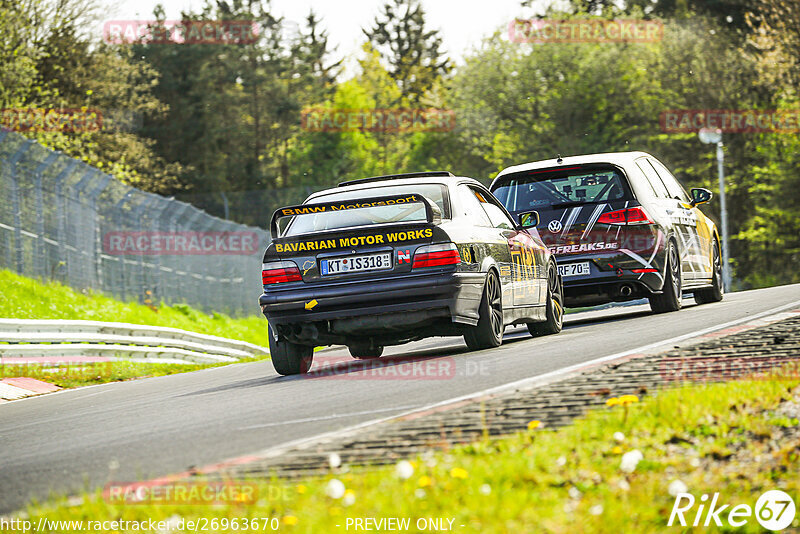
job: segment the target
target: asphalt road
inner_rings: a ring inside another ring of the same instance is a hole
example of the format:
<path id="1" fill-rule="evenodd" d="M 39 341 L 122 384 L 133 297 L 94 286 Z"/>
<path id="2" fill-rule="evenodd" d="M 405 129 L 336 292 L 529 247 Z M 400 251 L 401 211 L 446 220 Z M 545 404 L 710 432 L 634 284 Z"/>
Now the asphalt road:
<path id="1" fill-rule="evenodd" d="M 522 327 L 507 331 L 501 348 L 469 353 L 460 338 L 438 338 L 387 349 L 378 369 L 367 369 L 341 349 L 318 352 L 314 367 L 329 370 L 313 378 L 276 376 L 269 361 L 229 366 L 190 373 L 76 389 L 0 405 L 0 514 L 22 508 L 31 498 L 44 499 L 50 494 L 72 494 L 112 482 L 127 482 L 169 474 L 255 452 L 303 438 L 392 415 L 603 357 L 631 350 L 759 314 L 800 300 L 800 284 L 726 295 L 722 303 L 699 306 L 685 298 L 686 308 L 676 313 L 654 315 L 643 305 L 569 315 L 563 333 L 533 340 Z"/>

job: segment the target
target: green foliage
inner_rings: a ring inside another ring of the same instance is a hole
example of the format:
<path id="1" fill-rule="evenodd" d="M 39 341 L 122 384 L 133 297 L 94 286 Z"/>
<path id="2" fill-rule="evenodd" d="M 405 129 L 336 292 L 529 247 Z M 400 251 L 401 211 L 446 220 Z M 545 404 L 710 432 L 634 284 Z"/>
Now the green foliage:
<path id="1" fill-rule="evenodd" d="M 390 0 L 384 4 L 381 16 L 375 19 L 373 28 L 362 30 L 369 40 L 390 66 L 389 73 L 401 90 L 403 98 L 413 105 L 417 105 L 441 76 L 447 74 L 451 68 L 448 60 L 441 49 L 442 41 L 437 31 L 426 29 L 424 11 L 419 0 Z M 398 98 L 393 104 L 401 103 Z"/>
<path id="2" fill-rule="evenodd" d="M 552 431 L 545 427 L 502 438 L 485 439 L 443 451 L 432 450 L 411 459 L 409 476 L 401 477 L 396 465 L 348 468 L 306 480 L 257 480 L 259 500 L 253 505 L 227 504 L 212 507 L 188 504 L 113 504 L 98 491 L 84 494 L 80 505 L 63 498 L 29 506 L 26 511 L 34 524 L 41 515 L 51 520 L 144 520 L 214 518 L 218 524 L 245 517 L 272 517 L 280 519 L 282 531 L 327 532 L 353 518 L 375 517 L 411 518 L 411 531 L 425 531 L 416 527 L 417 518 L 453 518 L 453 530 L 481 533 L 532 532 L 664 532 L 675 498 L 669 492 L 671 483 L 680 479 L 693 495 L 720 493 L 719 505 L 754 504 L 757 495 L 776 486 L 793 495 L 800 489 L 796 449 L 791 440 L 776 447 L 772 436 L 795 421 L 775 420 L 771 413 L 780 402 L 792 398 L 788 392 L 798 384 L 797 378 L 685 386 L 660 392 L 632 406 L 629 420 L 622 426 L 618 408 L 595 409 L 568 426 Z M 629 474 L 620 469 L 623 453 L 638 449 L 644 457 Z M 347 489 L 344 498 L 331 498 L 325 488 L 335 478 Z M 763 532 L 763 528 L 752 518 L 739 532 Z M 697 506 L 684 517 L 691 522 Z M 726 461 L 734 450 L 740 455 Z M 623 432 L 621 441 L 614 432 Z"/>
<path id="3" fill-rule="evenodd" d="M 162 304 L 153 308 L 133 302 L 122 302 L 92 291 L 78 291 L 55 282 L 44 283 L 17 275 L 9 271 L 0 270 L 0 285 L 2 292 L 0 303 L 0 317 L 24 319 L 59 319 L 105 321 L 171 327 L 250 342 L 262 346 L 268 345 L 266 322 L 263 317 L 232 318 L 221 314 L 208 315 L 185 304 L 169 306 Z"/>
<path id="4" fill-rule="evenodd" d="M 224 216 L 222 192 L 230 202 L 229 216 L 241 222 L 263 225 L 277 205 L 301 202 L 309 193 L 346 179 L 389 173 L 443 169 L 487 181 L 505 166 L 555 156 L 627 150 L 648 150 L 667 164 L 687 188 L 701 186 L 718 193 L 715 153 L 692 133 L 663 133 L 658 120 L 661 111 L 681 109 L 795 109 L 799 108 L 800 7 L 780 0 L 627 1 L 581 0 L 545 6 L 547 18 L 656 18 L 664 23 L 663 40 L 655 43 L 577 43 L 523 44 L 508 42 L 499 31 L 468 53 L 457 68 L 445 57 L 438 32 L 430 30 L 418 0 L 388 0 L 369 29 L 354 72 L 345 71 L 330 44 L 324 21 L 311 11 L 297 31 L 274 13 L 268 0 L 226 3 L 209 0 L 199 10 L 183 13 L 184 20 L 252 19 L 261 29 L 257 42 L 237 45 L 175 44 L 105 45 L 81 31 L 96 21 L 96 0 L 64 0 L 56 10 L 45 0 L 0 3 L 0 103 L 5 107 L 34 106 L 99 108 L 108 127 L 96 133 L 31 133 L 41 143 L 81 159 L 139 188 L 164 194 L 178 193 L 217 215 Z M 797 133 L 724 134 L 731 245 L 737 287 L 744 288 L 798 281 L 798 148 Z M 310 131 L 300 128 L 303 109 L 365 110 L 401 107 L 434 107 L 454 110 L 456 129 L 444 132 Z M 140 128 L 125 127 L 125 116 L 141 117 Z M 719 203 L 713 202 L 703 209 L 718 221 Z M 156 8 L 155 19 L 164 20 L 163 9 Z"/>
<path id="5" fill-rule="evenodd" d="M 168 363 L 152 363 L 118 360 L 119 361 L 95 362 L 51 366 L 38 364 L 24 364 L 0 365 L 0 378 L 19 377 L 32 378 L 50 383 L 65 389 L 91 385 L 168 375 L 175 374 L 228 365 L 230 363 L 201 364 L 193 363 L 182 364 Z M 246 359 L 245 361 L 254 361 L 254 359 Z"/>

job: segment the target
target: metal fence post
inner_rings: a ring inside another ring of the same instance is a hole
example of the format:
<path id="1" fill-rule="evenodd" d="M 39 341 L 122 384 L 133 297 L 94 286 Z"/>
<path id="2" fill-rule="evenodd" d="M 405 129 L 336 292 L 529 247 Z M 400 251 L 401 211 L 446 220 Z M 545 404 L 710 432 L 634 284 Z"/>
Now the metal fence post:
<path id="1" fill-rule="evenodd" d="M 160 219 L 169 204 L 168 200 L 153 194 L 148 194 L 151 201 L 151 214 L 148 214 L 148 219 L 151 231 L 155 233 L 160 231 Z M 162 254 L 155 255 L 154 284 L 154 293 L 153 297 L 163 301 L 163 288 L 162 277 L 166 276 L 163 267 Z"/>
<path id="2" fill-rule="evenodd" d="M 12 208 L 14 225 L 16 268 L 18 274 L 24 274 L 23 269 L 23 250 L 21 228 L 21 211 L 19 193 L 19 187 L 17 179 L 17 164 L 24 154 L 33 143 L 33 140 L 27 140 L 14 154 L 9 160 L 11 183 Z"/>
<path id="3" fill-rule="evenodd" d="M 204 277 L 197 273 L 189 272 L 187 278 L 187 279 L 191 278 L 191 284 L 190 289 L 191 295 L 195 297 L 204 293 L 205 288 L 203 287 Z M 187 219 L 185 226 L 187 231 L 193 231 L 197 223 L 202 217 L 206 215 L 204 212 L 191 206 L 190 212 L 193 214 Z M 186 302 L 190 302 L 188 298 Z"/>
<path id="4" fill-rule="evenodd" d="M 167 217 L 170 231 L 175 235 L 178 231 L 178 222 L 183 215 L 192 207 L 188 204 L 173 200 L 169 200 L 169 206 L 177 205 L 177 209 L 168 213 Z M 184 281 L 185 273 L 182 275 L 178 266 L 173 264 L 171 267 L 175 282 L 175 294 L 176 298 L 173 302 L 184 299 Z"/>
<path id="5" fill-rule="evenodd" d="M 53 164 L 58 157 L 58 153 L 51 153 L 37 168 L 34 175 L 35 197 L 35 205 L 37 220 L 37 241 L 36 250 L 34 257 L 35 270 L 38 276 L 42 279 L 46 277 L 45 254 L 45 219 L 42 186 L 42 175 L 45 169 Z"/>
<path id="6" fill-rule="evenodd" d="M 122 210 L 124 205 L 131 197 L 136 189 L 130 188 L 123 196 L 112 208 L 112 216 L 115 221 L 117 229 L 121 229 L 124 225 L 122 223 Z M 128 291 L 127 290 L 126 265 L 127 261 L 125 255 L 121 253 L 120 258 L 120 269 L 121 273 L 120 288 L 120 293 L 122 300 L 126 300 Z"/>
<path id="7" fill-rule="evenodd" d="M 111 176 L 100 172 L 100 178 L 99 183 L 86 193 L 89 200 L 91 223 L 91 230 L 94 246 L 94 273 L 96 285 L 103 286 L 102 253 L 102 238 L 99 232 L 99 213 L 97 209 L 97 200 L 111 180 Z"/>
<path id="8" fill-rule="evenodd" d="M 74 170 L 78 164 L 78 160 L 71 160 L 67 165 L 55 179 L 55 196 L 57 224 L 57 235 L 56 240 L 58 244 L 59 258 L 58 268 L 61 275 L 66 271 L 66 264 L 67 260 L 66 251 L 66 222 L 65 217 L 66 203 L 63 193 L 63 186 L 66 179 Z"/>

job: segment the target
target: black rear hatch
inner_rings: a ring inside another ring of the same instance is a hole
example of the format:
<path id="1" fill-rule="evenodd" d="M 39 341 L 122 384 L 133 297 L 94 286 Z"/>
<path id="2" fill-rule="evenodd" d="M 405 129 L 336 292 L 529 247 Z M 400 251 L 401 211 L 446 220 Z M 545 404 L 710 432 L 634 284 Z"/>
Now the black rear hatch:
<path id="1" fill-rule="evenodd" d="M 513 215 L 534 210 L 539 213 L 540 221 L 537 228 L 544 243 L 557 255 L 598 252 L 621 248 L 620 224 L 606 224 L 609 214 L 637 205 L 624 172 L 618 167 L 608 164 L 594 164 L 525 171 L 504 176 L 492 184 L 492 191 Z"/>
<path id="2" fill-rule="evenodd" d="M 379 277 L 383 275 L 398 275 L 411 272 L 414 253 L 418 247 L 447 239 L 445 233 L 438 228 L 442 213 L 438 204 L 418 193 L 375 197 L 373 190 L 364 192 L 365 197 L 354 200 L 307 204 L 282 208 L 276 211 L 271 222 L 272 235 L 277 236 L 265 253 L 264 262 L 289 261 L 297 265 L 304 283 L 330 282 Z M 289 219 L 287 224 L 281 224 L 283 219 Z"/>

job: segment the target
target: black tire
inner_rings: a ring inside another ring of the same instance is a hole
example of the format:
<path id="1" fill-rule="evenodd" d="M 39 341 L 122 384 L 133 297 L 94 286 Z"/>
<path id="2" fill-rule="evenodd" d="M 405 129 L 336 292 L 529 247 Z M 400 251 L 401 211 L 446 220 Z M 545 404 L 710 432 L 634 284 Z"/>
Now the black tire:
<path id="1" fill-rule="evenodd" d="M 650 307 L 654 313 L 662 313 L 676 311 L 680 310 L 682 303 L 682 279 L 680 255 L 677 247 L 674 243 L 670 241 L 667 253 L 667 263 L 665 273 L 665 280 L 661 294 L 649 296 Z"/>
<path id="2" fill-rule="evenodd" d="M 560 333 L 563 327 L 563 284 L 555 264 L 551 263 L 548 269 L 547 300 L 546 307 L 546 321 L 542 322 L 527 323 L 527 327 L 531 335 L 535 337 Z"/>
<path id="3" fill-rule="evenodd" d="M 480 350 L 501 346 L 504 327 L 502 300 L 502 290 L 498 276 L 493 270 L 487 276 L 479 309 L 479 320 L 477 326 L 469 327 L 464 336 L 465 341 L 470 350 Z"/>
<path id="4" fill-rule="evenodd" d="M 713 261 L 712 265 L 713 271 L 712 284 L 709 288 L 698 290 L 694 292 L 694 298 L 697 304 L 704 304 L 722 301 L 724 294 L 724 290 L 722 280 L 722 263 L 718 243 L 715 238 L 713 246 Z"/>
<path id="5" fill-rule="evenodd" d="M 383 353 L 384 347 L 380 346 L 371 347 L 365 344 L 359 344 L 355 345 L 347 346 L 352 357 L 356 359 L 371 359 L 380 357 Z"/>
<path id="6" fill-rule="evenodd" d="M 271 327 L 269 329 L 269 344 L 271 360 L 274 368 L 277 373 L 284 376 L 302 374 L 308 373 L 313 361 L 313 355 L 314 347 L 292 343 L 287 341 L 275 341 Z"/>

